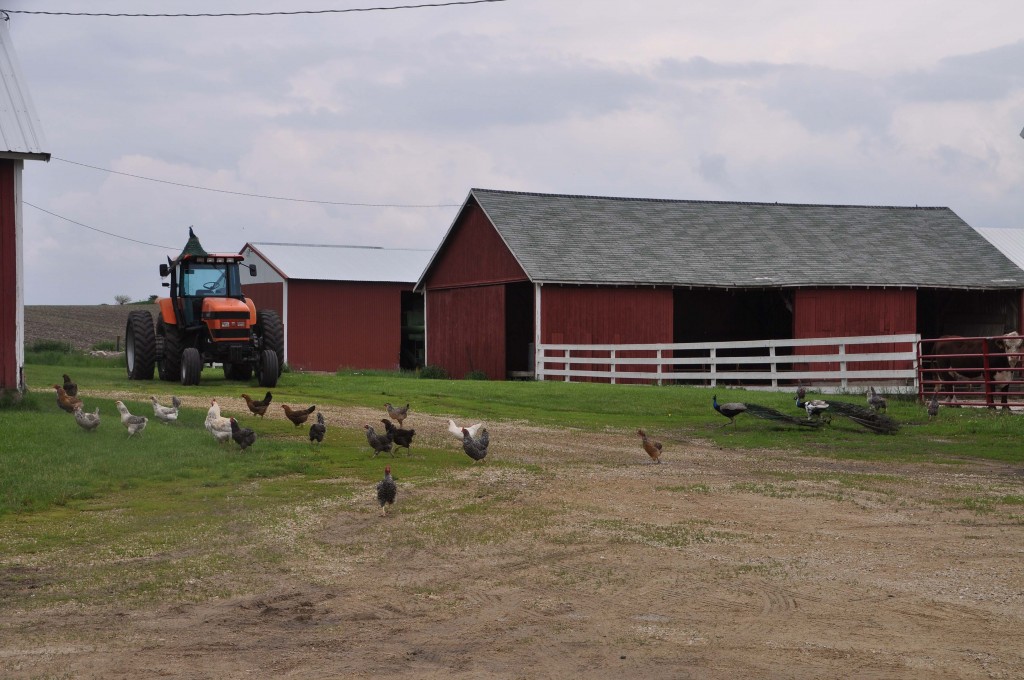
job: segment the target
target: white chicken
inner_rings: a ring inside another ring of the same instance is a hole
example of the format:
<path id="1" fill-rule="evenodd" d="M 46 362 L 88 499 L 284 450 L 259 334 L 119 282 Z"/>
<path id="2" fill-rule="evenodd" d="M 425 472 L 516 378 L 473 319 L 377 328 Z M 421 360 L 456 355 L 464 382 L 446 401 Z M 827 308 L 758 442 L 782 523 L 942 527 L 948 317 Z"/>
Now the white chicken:
<path id="1" fill-rule="evenodd" d="M 213 399 L 205 421 L 205 427 L 218 442 L 221 443 L 231 440 L 232 430 L 230 418 L 220 416 L 220 408 L 215 398 Z"/>
<path id="2" fill-rule="evenodd" d="M 166 423 L 176 421 L 178 417 L 178 413 L 181 401 L 176 396 L 172 396 L 172 406 L 170 407 L 161 405 L 155 396 L 151 396 L 155 417 L 160 420 Z"/>
<path id="3" fill-rule="evenodd" d="M 116 401 L 115 405 L 119 409 L 121 423 L 125 426 L 128 431 L 130 437 L 143 431 L 149 420 L 145 417 L 131 414 L 125 405 L 122 401 Z"/>
<path id="4" fill-rule="evenodd" d="M 463 441 L 463 428 L 459 426 L 450 418 L 448 421 L 448 429 L 451 434 L 457 438 L 460 442 Z M 478 432 L 482 426 L 482 423 L 478 423 L 464 428 L 468 431 L 471 437 L 476 437 Z"/>

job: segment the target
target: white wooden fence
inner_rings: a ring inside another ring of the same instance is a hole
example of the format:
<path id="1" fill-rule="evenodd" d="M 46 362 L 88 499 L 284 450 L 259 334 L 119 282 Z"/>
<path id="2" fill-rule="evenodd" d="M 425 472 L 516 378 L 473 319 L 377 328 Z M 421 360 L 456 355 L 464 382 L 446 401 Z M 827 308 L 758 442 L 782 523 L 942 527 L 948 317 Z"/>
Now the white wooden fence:
<path id="1" fill-rule="evenodd" d="M 776 389 L 801 383 L 844 392 L 854 383 L 883 383 L 917 389 L 917 346 L 920 334 L 801 339 L 783 339 L 705 343 L 642 344 L 541 344 L 535 350 L 535 379 L 540 380 L 560 379 L 568 382 L 581 379 L 637 382 L 686 382 L 709 385 L 730 384 L 753 388 Z M 889 345 L 893 351 L 878 351 L 870 345 Z"/>

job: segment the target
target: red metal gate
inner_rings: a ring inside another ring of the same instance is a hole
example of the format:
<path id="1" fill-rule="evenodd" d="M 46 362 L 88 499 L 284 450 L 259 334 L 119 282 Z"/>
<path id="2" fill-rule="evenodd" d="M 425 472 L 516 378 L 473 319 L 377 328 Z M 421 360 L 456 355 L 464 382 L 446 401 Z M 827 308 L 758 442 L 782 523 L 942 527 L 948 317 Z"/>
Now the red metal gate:
<path id="1" fill-rule="evenodd" d="M 918 343 L 919 400 L 929 401 L 933 394 L 938 394 L 941 402 L 947 405 L 984 406 L 995 408 L 997 400 L 1002 407 L 1024 407 L 1024 390 L 1018 386 L 1023 385 L 1021 366 L 1024 355 L 1021 351 L 1024 337 L 1014 333 L 1005 336 L 970 337 L 952 336 L 930 339 L 921 339 Z"/>

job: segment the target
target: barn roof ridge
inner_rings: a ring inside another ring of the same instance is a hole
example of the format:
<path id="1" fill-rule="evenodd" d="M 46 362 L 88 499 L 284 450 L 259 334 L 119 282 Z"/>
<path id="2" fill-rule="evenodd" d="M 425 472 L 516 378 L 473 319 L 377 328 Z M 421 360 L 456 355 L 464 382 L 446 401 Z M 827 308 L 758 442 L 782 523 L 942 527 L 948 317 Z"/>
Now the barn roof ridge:
<path id="1" fill-rule="evenodd" d="M 376 250 L 399 251 L 424 252 L 432 252 L 432 249 L 420 248 L 377 246 L 345 244 L 328 244 L 306 243 L 272 242 L 266 241 L 249 241 L 249 245 L 257 245 L 287 247 L 320 248 L 334 248 L 357 249 Z"/>
<path id="2" fill-rule="evenodd" d="M 543 198 L 557 198 L 599 200 L 622 202 L 657 203 L 673 203 L 699 205 L 705 204 L 709 205 L 772 206 L 798 208 L 802 207 L 815 208 L 852 208 L 906 210 L 951 210 L 946 206 L 909 206 L 874 204 L 810 203 L 802 203 L 759 201 L 714 200 L 710 199 L 676 199 L 645 197 L 607 196 L 584 194 L 552 193 L 493 189 L 474 187 L 470 192 L 482 192 Z"/>

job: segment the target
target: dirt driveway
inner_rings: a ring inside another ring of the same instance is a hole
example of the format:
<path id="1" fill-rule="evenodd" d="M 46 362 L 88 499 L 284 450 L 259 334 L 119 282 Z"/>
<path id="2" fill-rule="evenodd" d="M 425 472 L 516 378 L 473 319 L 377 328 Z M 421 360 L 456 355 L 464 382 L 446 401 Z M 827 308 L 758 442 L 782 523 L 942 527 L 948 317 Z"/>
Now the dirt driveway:
<path id="1" fill-rule="evenodd" d="M 482 678 L 841 678 L 1024 678 L 1024 477 L 1019 469 L 997 464 L 901 465 L 809 458 L 781 451 L 732 452 L 680 435 L 656 433 L 665 443 L 665 463 L 652 466 L 630 432 L 589 433 L 495 424 L 490 461 L 417 486 L 401 482 L 393 516 L 379 518 L 371 490 L 354 498 L 298 507 L 269 523 L 238 528 L 248 548 L 231 567 L 199 578 L 231 580 L 230 595 L 195 600 L 186 596 L 149 607 L 72 603 L 55 608 L 7 610 L 0 631 L 0 666 L 6 677 L 326 678 L 333 677 Z M 439 419 L 432 419 L 423 438 L 464 458 Z M 349 410 L 330 413 L 330 422 L 356 427 L 372 414 Z M 287 554 L 285 559 L 261 560 L 266 551 Z"/>

